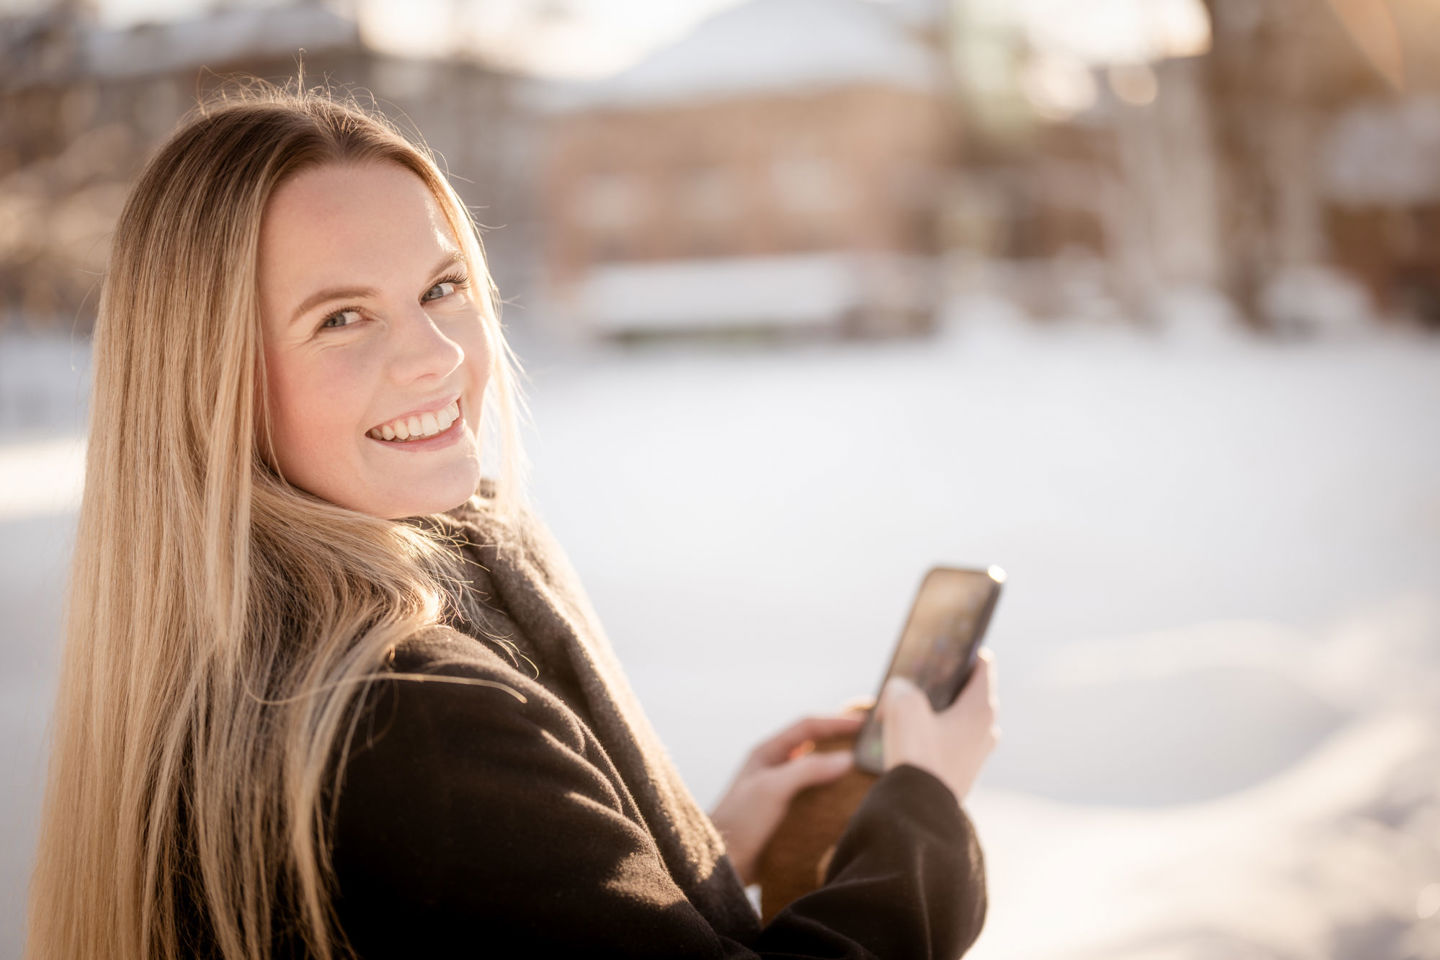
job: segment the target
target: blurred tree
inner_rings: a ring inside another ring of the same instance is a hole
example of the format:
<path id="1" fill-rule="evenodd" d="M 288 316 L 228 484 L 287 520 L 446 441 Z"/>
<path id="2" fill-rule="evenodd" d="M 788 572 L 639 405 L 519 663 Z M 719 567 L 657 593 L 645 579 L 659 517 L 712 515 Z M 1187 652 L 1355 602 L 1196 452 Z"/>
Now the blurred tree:
<path id="1" fill-rule="evenodd" d="M 1213 48 L 1205 62 L 1219 170 L 1222 232 L 1226 246 L 1226 286 L 1246 316 L 1261 324 L 1268 322 L 1263 298 L 1267 285 L 1288 271 L 1329 262 L 1334 251 L 1326 222 L 1327 200 L 1319 162 L 1322 139 L 1339 114 L 1352 103 L 1393 94 L 1395 57 L 1377 59 L 1365 50 L 1373 31 L 1367 28 L 1357 33 L 1356 22 L 1337 16 L 1337 7 L 1356 5 L 1309 0 L 1204 0 L 1213 25 Z M 1368 3 L 1374 14 L 1389 19 L 1387 3 Z"/>

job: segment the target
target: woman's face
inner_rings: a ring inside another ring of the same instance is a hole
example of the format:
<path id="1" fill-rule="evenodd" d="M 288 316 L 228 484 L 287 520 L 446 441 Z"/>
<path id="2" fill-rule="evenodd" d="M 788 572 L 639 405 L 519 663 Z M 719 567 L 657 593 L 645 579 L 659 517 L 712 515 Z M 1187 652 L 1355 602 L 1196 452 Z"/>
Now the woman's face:
<path id="1" fill-rule="evenodd" d="M 469 278 L 458 242 L 435 198 L 419 176 L 396 164 L 370 162 L 353 165 L 327 165 L 302 172 L 279 186 L 266 208 L 261 227 L 259 278 L 270 427 L 279 468 L 289 482 L 332 503 L 379 517 L 396 518 L 448 510 L 472 496 L 480 479 L 479 423 L 490 358 L 477 278 Z"/>

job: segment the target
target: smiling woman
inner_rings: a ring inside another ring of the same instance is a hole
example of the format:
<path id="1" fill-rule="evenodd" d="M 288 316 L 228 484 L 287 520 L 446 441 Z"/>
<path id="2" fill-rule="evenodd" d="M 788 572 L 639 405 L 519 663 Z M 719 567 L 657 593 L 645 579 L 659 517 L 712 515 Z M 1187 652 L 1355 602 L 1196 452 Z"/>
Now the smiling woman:
<path id="1" fill-rule="evenodd" d="M 387 162 L 322 166 L 296 175 L 277 190 L 265 210 L 260 236 L 259 281 L 270 433 L 276 472 L 295 485 L 333 503 L 380 517 L 396 518 L 441 512 L 465 500 L 479 487 L 481 464 L 478 417 L 489 376 L 490 357 L 482 305 L 474 296 L 459 241 L 431 190 L 409 170 Z"/>
<path id="2" fill-rule="evenodd" d="M 450 536 L 436 536 L 434 515 L 474 500 L 487 447 L 499 470 L 486 484 L 485 514 L 494 524 L 519 515 L 521 468 L 513 417 L 512 374 L 474 222 L 432 159 L 373 115 L 319 93 L 292 94 L 255 84 L 198 109 L 152 158 L 127 200 L 116 228 L 96 326 L 90 429 L 50 776 L 32 891 L 28 951 L 36 957 L 250 957 L 289 952 L 330 956 L 345 937 L 335 926 L 327 805 L 347 742 L 358 690 L 393 658 L 401 642 L 451 619 L 461 562 Z"/>
<path id="3" fill-rule="evenodd" d="M 566 559 L 525 506 L 514 424 L 513 375 L 474 223 L 432 159 L 374 116 L 323 95 L 258 88 L 200 110 L 154 156 L 118 221 L 96 329 L 91 422 L 50 775 L 32 892 L 27 952 L 35 958 L 442 956 L 479 952 L 529 956 L 744 957 L 958 957 L 978 935 L 985 911 L 983 862 L 973 828 L 960 804 L 994 743 L 994 684 L 987 659 L 955 706 L 937 715 L 922 695 L 885 699 L 886 767 L 828 860 L 826 883 L 762 927 L 743 888 L 795 792 L 842 775 L 850 760 L 806 747 L 859 727 L 854 715 L 802 720 L 757 748 L 710 819 L 694 802 L 645 719 Z M 493 450 L 497 475 L 481 475 Z"/>

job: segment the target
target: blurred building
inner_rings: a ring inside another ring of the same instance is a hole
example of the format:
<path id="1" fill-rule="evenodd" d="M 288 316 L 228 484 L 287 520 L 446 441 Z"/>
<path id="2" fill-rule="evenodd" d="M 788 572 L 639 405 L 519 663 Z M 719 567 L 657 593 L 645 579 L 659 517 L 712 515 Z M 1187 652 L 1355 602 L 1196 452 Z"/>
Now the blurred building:
<path id="1" fill-rule="evenodd" d="M 853 334 L 884 334 L 927 329 L 933 322 L 937 303 L 938 204 L 955 139 L 938 48 L 938 21 L 921 3 L 890 8 L 861 0 L 751 0 L 700 23 L 692 32 L 622 74 L 550 99 L 542 186 L 547 294 L 552 311 L 588 334 L 615 335 L 743 329 L 836 331 Z"/>
<path id="2" fill-rule="evenodd" d="M 1318 330 L 1356 325 L 1397 314 L 1440 326 L 1440 69 L 1440 7 L 1421 0 L 1366 4 L 1324 0 L 1205 0 L 1210 39 L 1200 50 L 1104 63 L 1083 63 L 1037 46 L 1014 17 L 985 17 L 993 5 L 962 1 L 952 37 L 967 137 L 946 214 L 946 242 L 968 262 L 988 265 L 988 282 L 1041 316 L 1071 316 L 1094 308 L 1113 316 L 1142 319 L 1163 314 L 1166 297 L 1178 290 L 1214 290 L 1251 324 L 1272 329 Z"/>
<path id="3" fill-rule="evenodd" d="M 200 19 L 149 24 L 121 30 L 99 28 L 87 22 L 77 4 L 60 5 L 44 14 L 0 24 L 0 283 L 0 312 L 28 324 L 88 322 L 108 248 L 108 237 L 127 190 L 148 155 L 198 99 L 236 74 L 283 83 L 295 78 L 303 60 L 304 83 L 352 91 L 363 104 L 373 101 L 408 133 L 419 129 L 483 224 L 506 227 L 490 239 L 492 268 L 503 290 L 529 283 L 529 178 L 522 175 L 533 147 L 533 126 L 515 102 L 515 78 L 476 59 L 406 59 L 376 51 L 354 21 L 330 5 L 312 0 L 284 6 L 226 6 Z"/>
<path id="4" fill-rule="evenodd" d="M 84 0 L 60 0 L 41 15 L 0 21 L 0 316 L 44 323 L 89 319 L 112 223 L 139 164 L 197 97 L 236 71 L 282 81 L 294 77 L 302 47 L 307 80 L 374 92 L 388 114 L 423 131 L 490 232 L 487 246 L 501 292 L 566 334 L 616 335 L 749 329 L 888 334 L 927 329 L 949 297 L 977 288 L 1015 301 L 1036 317 L 1163 318 L 1176 293 L 1198 292 L 1222 313 L 1273 329 L 1344 327 L 1394 314 L 1440 326 L 1440 11 L 1434 0 L 1158 0 L 1132 9 L 1191 7 L 1203 21 L 1202 44 L 1160 44 L 1106 60 L 1069 57 L 1023 23 L 1027 5 L 980 0 L 746 0 L 719 13 L 626 71 L 598 83 L 556 88 L 508 73 L 476 54 L 432 60 L 380 52 L 341 7 L 319 0 L 264 7 L 228 3 L 202 19 L 105 31 L 86 21 Z M 1067 16 L 1082 17 L 1112 0 L 1090 0 Z"/>

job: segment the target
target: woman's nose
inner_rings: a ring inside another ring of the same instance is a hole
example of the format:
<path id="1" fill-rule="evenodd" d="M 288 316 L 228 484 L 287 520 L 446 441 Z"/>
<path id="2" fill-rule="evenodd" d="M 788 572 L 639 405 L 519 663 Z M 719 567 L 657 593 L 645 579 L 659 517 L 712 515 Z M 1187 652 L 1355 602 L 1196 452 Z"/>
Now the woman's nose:
<path id="1" fill-rule="evenodd" d="M 427 378 L 444 379 L 454 372 L 465 360 L 464 350 L 455 340 L 445 334 L 426 311 L 417 305 L 394 319 L 392 327 L 392 348 L 389 366 L 391 378 L 398 384 L 406 384 Z"/>

